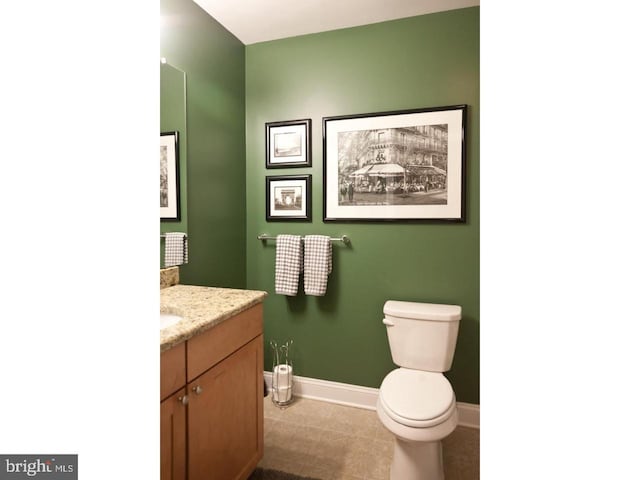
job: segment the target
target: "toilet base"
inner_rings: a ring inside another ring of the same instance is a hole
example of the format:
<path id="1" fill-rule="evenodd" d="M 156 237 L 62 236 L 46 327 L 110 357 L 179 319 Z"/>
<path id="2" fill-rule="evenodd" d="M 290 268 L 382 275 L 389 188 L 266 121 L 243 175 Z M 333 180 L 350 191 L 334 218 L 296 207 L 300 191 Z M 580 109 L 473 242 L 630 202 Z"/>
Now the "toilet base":
<path id="1" fill-rule="evenodd" d="M 430 442 L 410 442 L 402 440 L 396 437 L 395 440 L 394 453 L 390 473 L 390 480 L 444 480 L 444 473 L 442 455 L 442 446 L 440 441 Z"/>

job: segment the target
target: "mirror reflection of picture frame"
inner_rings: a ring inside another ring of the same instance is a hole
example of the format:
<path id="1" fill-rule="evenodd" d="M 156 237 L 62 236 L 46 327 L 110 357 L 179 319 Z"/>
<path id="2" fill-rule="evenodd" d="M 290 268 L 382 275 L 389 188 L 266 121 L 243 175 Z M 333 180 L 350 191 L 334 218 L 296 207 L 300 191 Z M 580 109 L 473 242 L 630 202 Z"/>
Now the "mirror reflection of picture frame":
<path id="1" fill-rule="evenodd" d="M 164 132 L 160 134 L 160 219 L 164 221 L 180 221 L 180 215 L 179 174 L 179 156 L 178 131 Z"/>
<path id="2" fill-rule="evenodd" d="M 311 135 L 310 131 L 311 123 L 311 119 L 302 119 L 289 121 L 271 122 L 265 124 L 266 136 L 266 168 L 270 169 L 274 168 L 305 167 L 311 166 Z"/>
<path id="3" fill-rule="evenodd" d="M 289 176 L 266 176 L 266 221 L 311 221 L 311 175 Z"/>

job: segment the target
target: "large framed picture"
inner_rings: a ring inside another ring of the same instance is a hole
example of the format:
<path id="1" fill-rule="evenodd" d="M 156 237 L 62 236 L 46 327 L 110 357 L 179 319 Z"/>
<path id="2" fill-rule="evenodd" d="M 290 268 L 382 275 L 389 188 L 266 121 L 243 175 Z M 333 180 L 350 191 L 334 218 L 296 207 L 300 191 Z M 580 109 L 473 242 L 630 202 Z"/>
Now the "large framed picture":
<path id="1" fill-rule="evenodd" d="M 179 163 L 178 131 L 164 132 L 160 134 L 160 219 L 165 220 L 180 221 Z"/>
<path id="2" fill-rule="evenodd" d="M 266 221 L 311 221 L 311 175 L 304 175 L 296 176 L 293 175 L 289 176 L 266 176 Z"/>
<path id="3" fill-rule="evenodd" d="M 305 167 L 311 166 L 311 119 L 302 119 L 298 120 L 266 123 L 266 168 Z"/>
<path id="4" fill-rule="evenodd" d="M 464 144 L 466 105 L 329 117 L 323 118 L 324 221 L 444 221 L 465 222 L 465 148 Z"/>

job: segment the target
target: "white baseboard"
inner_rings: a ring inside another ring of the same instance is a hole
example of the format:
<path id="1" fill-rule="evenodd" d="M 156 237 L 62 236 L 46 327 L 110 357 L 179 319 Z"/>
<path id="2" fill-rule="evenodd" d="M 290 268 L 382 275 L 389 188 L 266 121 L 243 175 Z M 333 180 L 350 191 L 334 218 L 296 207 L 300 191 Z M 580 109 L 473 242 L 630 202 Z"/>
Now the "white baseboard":
<path id="1" fill-rule="evenodd" d="M 311 378 L 293 375 L 293 396 L 317 400 L 370 410 L 375 410 L 379 389 Z M 458 414 L 458 424 L 465 427 L 480 428 L 480 416 L 479 405 L 461 402 L 457 402 Z M 270 391 L 272 383 L 272 372 L 264 372 L 264 377 Z"/>
<path id="2" fill-rule="evenodd" d="M 480 408 L 479 404 L 474 404 L 461 402 L 457 402 L 458 416 L 458 425 L 480 429 Z"/>

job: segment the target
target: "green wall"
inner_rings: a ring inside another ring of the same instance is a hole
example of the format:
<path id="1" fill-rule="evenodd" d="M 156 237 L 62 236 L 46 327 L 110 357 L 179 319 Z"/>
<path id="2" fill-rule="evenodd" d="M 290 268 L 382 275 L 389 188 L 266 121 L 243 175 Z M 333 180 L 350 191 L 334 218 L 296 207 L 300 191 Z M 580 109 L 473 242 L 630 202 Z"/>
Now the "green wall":
<path id="1" fill-rule="evenodd" d="M 387 299 L 458 304 L 464 309 L 452 371 L 447 373 L 459 401 L 479 404 L 479 8 L 474 7 L 353 28 L 250 45 L 246 47 L 246 218 L 247 288 L 269 291 L 265 304 L 265 341 L 294 339 L 294 370 L 299 375 L 378 388 L 382 379 L 393 367 L 382 319 L 382 306 Z M 466 137 L 467 159 L 467 221 L 463 224 L 380 224 L 322 223 L 322 117 L 459 104 L 468 104 Z M 255 237 L 261 233 L 275 233 L 349 235 L 353 242 L 351 247 L 334 244 L 334 267 L 326 297 L 285 297 L 274 293 L 275 242 L 258 242 Z M 311 117 L 313 164 L 312 168 L 265 170 L 265 123 Z M 312 223 L 268 223 L 265 219 L 265 175 L 308 174 L 312 174 Z M 266 347 L 265 364 L 271 365 L 270 351 Z"/>
<path id="2" fill-rule="evenodd" d="M 187 114 L 188 138 L 186 163 L 188 192 L 187 206 L 189 245 L 189 263 L 180 269 L 181 283 L 244 288 L 246 284 L 245 222 L 246 218 L 245 183 L 245 47 L 241 42 L 190 0 L 160 0 L 160 10 L 162 23 L 160 56 L 165 57 L 170 64 L 186 72 L 187 84 Z"/>

